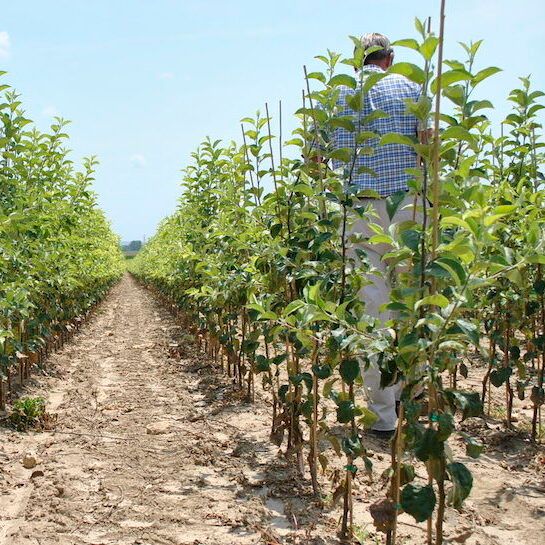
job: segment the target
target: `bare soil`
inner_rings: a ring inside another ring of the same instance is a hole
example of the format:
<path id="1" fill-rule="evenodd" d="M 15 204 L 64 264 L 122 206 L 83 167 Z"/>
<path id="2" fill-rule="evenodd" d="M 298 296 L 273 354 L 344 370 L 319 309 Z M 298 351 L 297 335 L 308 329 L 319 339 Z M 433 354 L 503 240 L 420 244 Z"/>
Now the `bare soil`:
<path id="1" fill-rule="evenodd" d="M 269 440 L 269 409 L 266 395 L 259 395 L 256 404 L 248 404 L 224 375 L 210 369 L 210 362 L 197 350 L 192 340 L 150 294 L 137 285 L 130 277 L 125 277 L 75 338 L 49 360 L 45 373 L 35 376 L 24 395 L 42 395 L 47 401 L 47 411 L 57 417 L 53 431 L 20 433 L 0 428 L 0 545 L 159 544 L 194 545 L 296 544 L 331 545 L 338 542 L 335 536 L 340 514 L 338 507 L 321 508 L 311 494 L 309 481 L 295 475 L 294 466 Z M 474 419 L 464 425 L 467 431 L 482 438 L 488 449 L 479 460 L 464 460 L 460 443 L 451 445 L 458 457 L 467 462 L 474 476 L 474 490 L 461 513 L 449 509 L 446 522 L 447 543 L 465 543 L 469 545 L 542 545 L 545 541 L 545 454 L 519 434 L 505 432 L 498 423 Z M 384 538 L 373 529 L 368 506 L 384 495 L 385 483 L 379 476 L 388 464 L 389 446 L 369 436 L 375 467 L 373 477 L 360 477 L 355 503 L 355 521 L 364 543 L 382 543 Z M 402 514 L 399 543 L 425 544 L 425 527 Z M 26 470 L 21 461 L 28 451 L 37 457 L 37 466 Z M 168 346 L 174 341 L 181 345 L 180 354 L 172 358 Z M 324 492 L 329 490 L 327 479 L 324 475 Z"/>

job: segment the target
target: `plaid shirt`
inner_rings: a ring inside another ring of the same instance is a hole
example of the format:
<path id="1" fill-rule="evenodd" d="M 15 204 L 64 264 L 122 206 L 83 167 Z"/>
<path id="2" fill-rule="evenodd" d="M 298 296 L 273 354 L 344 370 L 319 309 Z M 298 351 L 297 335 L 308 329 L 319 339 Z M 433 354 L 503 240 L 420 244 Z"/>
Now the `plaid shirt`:
<path id="1" fill-rule="evenodd" d="M 418 123 L 416 117 L 406 112 L 406 100 L 417 101 L 421 94 L 421 87 L 401 75 L 390 74 L 377 82 L 365 95 L 361 118 L 377 110 L 389 114 L 360 127 L 360 130 L 371 131 L 381 136 L 391 133 L 398 133 L 411 137 L 418 135 Z M 377 191 L 383 198 L 399 191 L 408 190 L 407 182 L 412 176 L 406 173 L 406 169 L 417 167 L 417 157 L 415 151 L 408 146 L 399 144 L 379 145 L 378 137 L 365 141 L 364 145 L 375 149 L 372 153 L 358 155 L 352 175 L 352 183 L 360 189 L 371 189 Z M 351 132 L 342 128 L 336 128 L 332 135 L 332 149 L 347 148 L 354 150 L 357 131 Z M 340 87 L 338 116 L 354 116 L 356 128 L 358 114 L 347 105 L 347 98 L 356 92 L 348 87 Z M 333 160 L 332 169 L 344 169 L 345 180 L 349 178 L 351 165 L 341 161 Z M 375 65 L 366 65 L 363 72 L 383 72 L 381 68 Z M 362 167 L 372 170 L 376 176 L 369 172 L 359 172 Z"/>

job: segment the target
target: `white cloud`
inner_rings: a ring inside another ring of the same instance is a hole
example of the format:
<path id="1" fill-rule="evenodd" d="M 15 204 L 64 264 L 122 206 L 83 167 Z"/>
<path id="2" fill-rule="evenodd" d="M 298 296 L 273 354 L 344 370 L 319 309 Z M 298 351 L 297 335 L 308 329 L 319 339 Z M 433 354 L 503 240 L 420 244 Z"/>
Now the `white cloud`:
<path id="1" fill-rule="evenodd" d="M 174 78 L 175 74 L 172 72 L 164 72 L 160 74 L 159 75 L 159 79 L 166 80 L 170 80 Z"/>
<path id="2" fill-rule="evenodd" d="M 56 107 L 52 105 L 47 105 L 42 111 L 42 115 L 46 116 L 47 117 L 56 117 L 60 115 Z"/>
<path id="3" fill-rule="evenodd" d="M 9 34 L 5 31 L 0 31 L 0 59 L 5 59 L 9 58 L 10 54 L 11 44 Z"/>
<path id="4" fill-rule="evenodd" d="M 139 154 L 133 154 L 130 158 L 130 163 L 136 168 L 143 168 L 147 166 L 147 161 L 145 157 L 143 155 Z"/>

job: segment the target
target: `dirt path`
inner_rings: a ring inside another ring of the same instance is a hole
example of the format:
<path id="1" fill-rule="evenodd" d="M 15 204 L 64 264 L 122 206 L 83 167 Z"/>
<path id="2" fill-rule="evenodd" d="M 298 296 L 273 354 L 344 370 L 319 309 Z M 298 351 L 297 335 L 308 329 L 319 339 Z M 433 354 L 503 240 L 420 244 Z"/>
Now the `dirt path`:
<path id="1" fill-rule="evenodd" d="M 57 415 L 58 423 L 54 432 L 21 434 L 1 431 L 0 461 L 3 465 L 0 474 L 0 545 L 37 544 L 230 544 L 259 543 L 262 530 L 276 517 L 281 528 L 283 515 L 274 511 L 276 504 L 261 500 L 264 491 L 250 485 L 261 466 L 260 456 L 267 458 L 274 455 L 269 444 L 253 437 L 252 430 L 238 430 L 236 417 L 227 403 L 219 415 L 216 406 L 230 388 L 224 383 L 204 383 L 190 351 L 180 362 L 168 358 L 168 341 L 179 333 L 170 316 L 156 304 L 151 296 L 127 277 L 113 291 L 98 313 L 71 344 L 52 358 L 51 367 L 63 375 L 40 380 L 43 395 L 48 396 L 48 410 Z M 24 469 L 19 460 L 27 449 L 35 450 L 41 462 L 34 470 Z M 32 477 L 32 471 L 44 472 Z"/>
<path id="2" fill-rule="evenodd" d="M 296 477 L 293 462 L 286 460 L 268 440 L 269 417 L 266 398 L 260 397 L 255 405 L 244 404 L 239 393 L 221 373 L 213 373 L 202 355 L 152 296 L 126 276 L 79 334 L 48 362 L 49 375 L 38 375 L 26 393 L 46 397 L 49 411 L 59 419 L 53 432 L 19 433 L 0 428 L 0 545 L 138 545 L 164 544 L 187 545 L 331 545 L 337 542 L 335 535 L 339 519 L 339 508 L 320 510 L 311 495 L 309 480 Z M 545 481 L 541 458 L 523 441 L 476 419 L 474 424 L 489 449 L 479 461 L 465 459 L 474 475 L 475 488 L 462 513 L 449 509 L 445 524 L 448 543 L 472 545 L 542 545 L 545 532 Z M 377 536 L 370 520 L 369 504 L 384 496 L 386 483 L 380 476 L 388 464 L 389 445 L 367 436 L 366 443 L 373 450 L 374 476 L 362 477 L 355 496 L 355 520 L 364 543 L 383 543 L 383 536 Z M 419 545 L 424 542 L 424 525 L 417 525 L 406 515 L 401 515 L 399 537 L 402 545 Z M 35 468 L 25 469 L 20 462 L 26 451 L 36 452 L 39 462 Z M 181 357 L 169 358 L 169 345 L 174 339 L 180 346 Z M 463 456 L 462 445 L 453 445 L 459 458 Z M 333 474 L 342 467 L 341 461 L 333 465 Z"/>

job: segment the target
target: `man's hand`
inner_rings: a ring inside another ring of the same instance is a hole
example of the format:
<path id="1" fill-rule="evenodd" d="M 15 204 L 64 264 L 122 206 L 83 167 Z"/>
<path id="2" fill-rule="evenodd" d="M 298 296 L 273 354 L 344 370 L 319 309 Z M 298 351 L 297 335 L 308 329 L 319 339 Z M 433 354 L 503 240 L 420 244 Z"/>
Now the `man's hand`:
<path id="1" fill-rule="evenodd" d="M 428 144 L 431 140 L 433 136 L 433 132 L 434 132 L 433 128 L 429 128 L 425 129 L 420 129 L 418 130 L 418 134 L 419 142 L 422 144 Z"/>
<path id="2" fill-rule="evenodd" d="M 309 160 L 316 163 L 323 164 L 327 163 L 327 162 L 324 157 L 318 154 L 317 154 L 309 157 Z"/>

